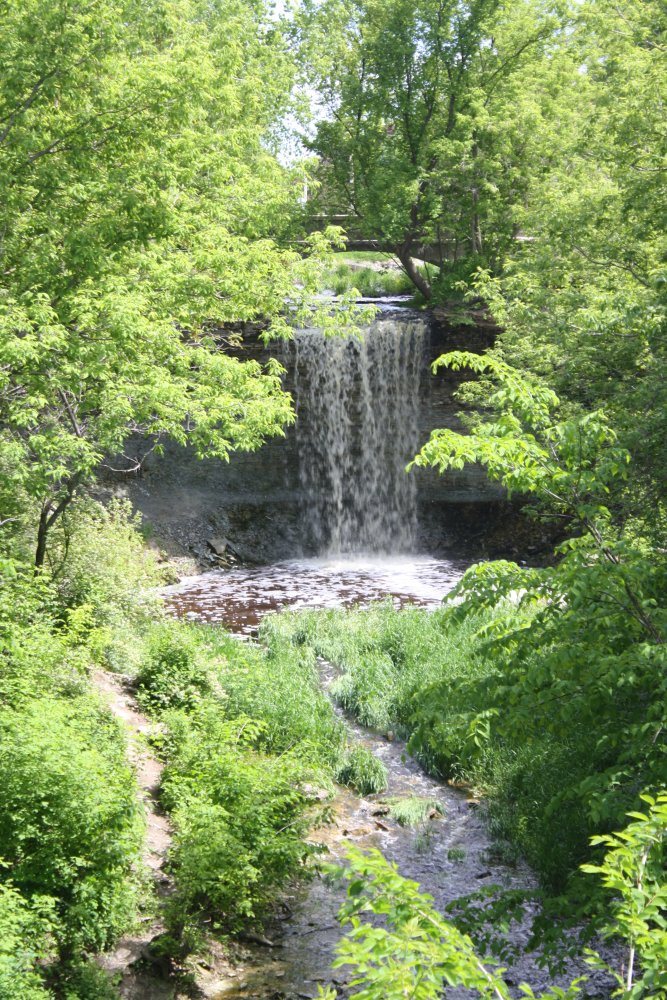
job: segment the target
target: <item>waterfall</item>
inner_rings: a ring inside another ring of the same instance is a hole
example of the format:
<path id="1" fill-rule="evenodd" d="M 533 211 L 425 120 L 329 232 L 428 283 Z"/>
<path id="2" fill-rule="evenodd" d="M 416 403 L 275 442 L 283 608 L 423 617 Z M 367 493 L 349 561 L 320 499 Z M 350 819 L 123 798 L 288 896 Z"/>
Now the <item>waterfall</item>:
<path id="1" fill-rule="evenodd" d="M 304 544 L 320 554 L 409 552 L 415 549 L 417 526 L 415 477 L 404 468 L 419 448 L 419 401 L 428 321 L 411 313 L 377 319 L 360 337 L 327 337 L 317 330 L 301 330 L 295 338 L 295 397 L 297 417 L 297 441 Z"/>

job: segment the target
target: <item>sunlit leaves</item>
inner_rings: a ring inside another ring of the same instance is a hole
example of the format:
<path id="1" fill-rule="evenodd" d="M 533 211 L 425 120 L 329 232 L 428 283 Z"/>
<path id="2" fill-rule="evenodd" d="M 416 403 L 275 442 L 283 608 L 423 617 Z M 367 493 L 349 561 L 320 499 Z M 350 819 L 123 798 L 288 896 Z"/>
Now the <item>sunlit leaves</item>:
<path id="1" fill-rule="evenodd" d="M 300 186 L 294 173 L 280 166 L 272 152 L 272 130 L 287 106 L 293 73 L 280 22 L 267 16 L 263 3 L 248 5 L 235 0 L 157 0 L 148 4 L 124 0 L 78 5 L 31 0 L 3 11 L 0 36 L 9 69 L 0 88 L 0 271 L 0 411 L 3 452 L 16 456 L 13 486 L 41 504 L 44 524 L 93 475 L 102 460 L 122 451 L 129 436 L 138 433 L 152 445 L 167 436 L 193 444 L 197 454 L 225 458 L 236 448 L 254 449 L 268 436 L 280 433 L 291 418 L 290 400 L 281 390 L 279 374 L 225 355 L 217 327 L 257 320 L 273 335 L 287 335 L 292 325 L 310 317 L 308 302 L 319 268 L 285 245 L 294 228 Z M 313 261 L 322 257 L 329 240 L 319 236 L 310 248 Z M 132 469 L 136 455 L 114 463 Z"/>

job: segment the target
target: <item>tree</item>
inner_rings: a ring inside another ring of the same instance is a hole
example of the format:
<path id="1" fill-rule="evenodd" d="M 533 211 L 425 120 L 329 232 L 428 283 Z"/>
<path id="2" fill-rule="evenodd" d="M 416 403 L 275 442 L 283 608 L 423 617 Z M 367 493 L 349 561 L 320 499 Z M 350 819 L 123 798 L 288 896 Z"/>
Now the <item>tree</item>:
<path id="1" fill-rule="evenodd" d="M 0 461 L 9 478 L 7 517 L 16 517 L 23 502 L 39 504 L 36 563 L 43 564 L 49 531 L 76 494 L 109 456 L 123 454 L 130 434 L 142 434 L 153 448 L 167 435 L 192 444 L 198 454 L 226 458 L 233 449 L 253 449 L 292 419 L 289 399 L 281 390 L 277 366 L 267 368 L 226 355 L 216 328 L 231 321 L 267 320 L 274 335 L 286 335 L 313 280 L 300 254 L 278 246 L 268 234 L 288 234 L 290 214 L 299 190 L 291 173 L 280 167 L 272 151 L 272 129 L 284 112 L 293 74 L 279 23 L 268 17 L 263 0 L 248 4 L 237 0 L 31 0 L 2 6 L 0 36 L 6 69 L 0 89 Z M 136 468 L 140 457 L 126 455 L 115 463 L 124 469 Z"/>
<path id="2" fill-rule="evenodd" d="M 325 110 L 310 145 L 320 158 L 319 172 L 325 206 L 350 214 L 350 226 L 396 255 L 419 291 L 427 298 L 432 297 L 431 283 L 412 260 L 430 246 L 443 273 L 458 273 L 457 260 L 465 256 L 470 272 L 483 261 L 497 265 L 515 233 L 515 209 L 524 199 L 540 108 L 540 91 L 549 66 L 545 54 L 560 24 L 551 4 L 528 2 L 506 5 L 496 0 L 477 0 L 463 5 L 453 0 L 310 0 L 306 3 L 305 32 L 311 79 Z"/>
<path id="3" fill-rule="evenodd" d="M 543 805 L 562 822 L 568 805 L 576 804 L 592 832 L 619 821 L 626 810 L 635 807 L 639 789 L 662 787 L 665 776 L 665 706 L 667 702 L 667 570 L 665 555 L 637 534 L 636 526 L 618 521 L 612 504 L 630 470 L 630 456 L 600 410 L 573 416 L 559 413 L 559 397 L 532 377 L 527 377 L 496 358 L 453 351 L 435 364 L 471 369 L 485 378 L 485 415 L 474 418 L 470 435 L 444 429 L 435 431 L 414 462 L 443 471 L 476 462 L 511 492 L 538 499 L 540 516 L 561 520 L 569 537 L 558 547 L 555 566 L 533 568 L 502 561 L 471 566 L 450 596 L 458 598 L 451 610 L 455 618 L 497 606 L 502 613 L 492 629 L 486 651 L 498 668 L 498 683 L 486 700 L 485 711 L 492 709 L 494 735 L 528 747 L 545 732 L 565 747 L 576 747 L 579 761 L 566 791 Z M 580 820 L 579 836 L 583 850 L 586 833 Z"/>
<path id="4" fill-rule="evenodd" d="M 361 987 L 352 994 L 360 1000 L 399 1000 L 407 996 L 420 1000 L 441 997 L 444 986 L 459 986 L 490 1000 L 508 1000 L 513 995 L 504 976 L 505 971 L 476 950 L 474 942 L 434 908 L 432 897 L 421 891 L 418 884 L 405 878 L 375 850 L 363 853 L 351 845 L 347 851 L 348 868 L 333 868 L 333 872 L 347 881 L 346 900 L 338 913 L 338 921 L 348 929 L 336 948 L 334 967 L 352 968 L 352 987 Z M 581 866 L 585 872 L 602 876 L 602 884 L 614 895 L 605 935 L 625 945 L 628 962 L 621 974 L 589 950 L 589 965 L 609 971 L 620 987 L 612 994 L 627 1000 L 662 996 L 667 985 L 666 935 L 667 893 L 664 865 L 664 845 L 667 832 L 667 795 L 663 790 L 655 796 L 642 795 L 643 811 L 630 813 L 624 829 L 610 836 L 592 838 L 592 844 L 608 848 L 600 864 Z M 574 980 L 567 989 L 554 985 L 537 995 L 527 983 L 520 984 L 521 992 L 529 998 L 572 1000 L 581 995 L 586 976 Z M 322 1000 L 335 1000 L 337 991 L 319 989 Z"/>
<path id="5" fill-rule="evenodd" d="M 503 275 L 483 276 L 475 291 L 485 297 L 505 331 L 500 341 L 506 357 L 514 366 L 531 370 L 547 380 L 572 409 L 588 410 L 603 406 L 633 458 L 632 490 L 624 499 L 625 512 L 644 520 L 644 529 L 663 534 L 656 504 L 664 501 L 666 486 L 664 452 L 667 405 L 664 372 L 667 341 L 666 194 L 667 138 L 664 127 L 664 106 L 667 99 L 667 15 L 661 2 L 597 0 L 580 5 L 568 41 L 571 69 L 559 91 L 557 113 L 542 142 L 545 153 L 543 174 L 536 178 L 519 221 L 535 239 L 507 252 Z"/>

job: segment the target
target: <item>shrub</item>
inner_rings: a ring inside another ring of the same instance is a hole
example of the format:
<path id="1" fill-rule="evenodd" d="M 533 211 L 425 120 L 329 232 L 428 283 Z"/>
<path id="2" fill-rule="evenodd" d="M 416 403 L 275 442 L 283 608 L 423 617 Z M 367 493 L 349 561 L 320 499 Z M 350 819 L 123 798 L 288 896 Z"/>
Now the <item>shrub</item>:
<path id="1" fill-rule="evenodd" d="M 496 840 L 508 842 L 520 851 L 539 875 L 544 885 L 550 890 L 562 891 L 574 866 L 587 857 L 589 838 L 596 830 L 578 793 L 578 785 L 591 766 L 595 752 L 594 741 L 582 735 L 578 742 L 574 736 L 566 744 L 546 734 L 539 740 L 532 740 L 523 746 L 499 746 L 488 753 L 479 765 L 479 772 L 483 773 L 489 788 L 487 808 L 491 831 Z"/>
<path id="2" fill-rule="evenodd" d="M 126 929 L 134 911 L 137 889 L 134 868 L 139 864 L 142 829 L 134 779 L 126 760 L 125 745 L 115 721 L 90 698 L 78 698 L 69 702 L 45 698 L 31 702 L 24 711 L 3 710 L 0 714 L 0 857 L 4 858 L 14 885 L 29 901 L 52 896 L 57 919 L 53 929 L 62 952 L 67 953 L 87 948 L 103 949 Z"/>
<path id="3" fill-rule="evenodd" d="M 112 500 L 105 506 L 90 500 L 82 500 L 72 510 L 64 524 L 61 547 L 53 557 L 57 591 L 64 606 L 75 607 L 83 604 L 94 607 L 100 625 L 121 614 L 133 621 L 138 614 L 144 619 L 146 610 L 141 608 L 141 597 L 146 591 L 162 582 L 162 571 L 158 564 L 156 553 L 145 546 L 140 530 L 142 518 L 133 511 L 130 501 Z M 62 564 L 56 563 L 60 556 Z"/>
<path id="4" fill-rule="evenodd" d="M 210 913 L 225 930 L 235 930 L 247 919 L 261 913 L 273 892 L 298 870 L 310 850 L 302 839 L 308 825 L 307 810 L 310 800 L 305 788 L 312 773 L 303 763 L 297 750 L 272 758 L 256 750 L 263 737 L 263 726 L 246 719 L 224 721 L 215 702 L 205 702 L 189 717 L 179 712 L 165 716 L 169 732 L 169 763 L 163 780 L 163 798 L 172 815 L 176 831 L 172 860 L 177 886 L 176 914 L 180 910 L 195 916 Z"/>
<path id="5" fill-rule="evenodd" d="M 398 268 L 388 267 L 381 269 L 352 267 L 346 262 L 340 262 L 324 278 L 325 286 L 332 289 L 336 295 L 342 295 L 356 289 L 362 296 L 371 297 L 411 294 L 415 292 L 415 287 L 405 273 Z"/>
<path id="6" fill-rule="evenodd" d="M 36 897 L 31 901 L 26 900 L 12 885 L 0 883 L 0 1000 L 48 1000 L 52 995 L 45 987 L 41 976 L 36 968 L 37 962 L 51 957 L 50 934 L 54 919 L 53 902 L 47 897 Z"/>
<path id="7" fill-rule="evenodd" d="M 57 969 L 56 986 L 58 1000 L 118 1000 L 119 992 L 115 981 L 117 977 L 112 977 L 95 963 L 93 959 L 88 961 L 78 961 L 61 966 Z"/>
<path id="8" fill-rule="evenodd" d="M 196 634 L 191 629 L 180 627 L 175 623 L 164 623 L 151 629 L 145 658 L 137 675 L 137 697 L 141 705 L 150 710 L 159 712 L 171 708 L 194 708 L 199 700 L 211 691 L 211 678 L 210 669 L 196 641 Z"/>
<path id="9" fill-rule="evenodd" d="M 143 636 L 151 620 L 159 615 L 159 600 L 155 588 L 165 579 L 156 553 L 145 546 L 140 533 L 141 521 L 128 501 L 113 500 L 106 506 L 87 499 L 78 502 L 64 515 L 59 531 L 55 535 L 50 558 L 53 575 L 53 593 L 60 607 L 61 618 L 67 620 L 75 609 L 85 610 L 85 629 L 81 636 L 97 660 L 108 663 L 113 669 L 132 674 L 143 657 Z"/>

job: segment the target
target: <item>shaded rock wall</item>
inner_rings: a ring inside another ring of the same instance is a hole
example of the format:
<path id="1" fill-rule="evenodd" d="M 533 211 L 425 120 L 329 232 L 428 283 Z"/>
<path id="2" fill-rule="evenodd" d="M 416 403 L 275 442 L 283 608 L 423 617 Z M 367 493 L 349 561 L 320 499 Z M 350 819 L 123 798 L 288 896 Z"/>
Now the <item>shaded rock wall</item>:
<path id="1" fill-rule="evenodd" d="M 198 461 L 188 450 L 169 444 L 161 457 L 151 456 L 142 474 L 126 484 L 129 495 L 159 539 L 175 552 L 188 552 L 205 561 L 208 553 L 207 539 L 228 538 L 241 559 L 262 562 L 315 554 L 304 530 L 304 504 L 308 502 L 300 484 L 297 430 L 292 426 L 283 439 L 272 439 L 255 453 L 234 455 L 229 463 L 213 460 Z M 431 470 L 416 470 L 417 544 L 418 551 L 478 557 L 503 553 L 517 554 L 517 506 L 508 503 L 500 489 L 488 483 L 482 469 L 470 468 L 440 476 Z M 465 375 L 443 371 L 434 376 L 430 373 L 429 364 L 444 351 L 455 349 L 482 351 L 492 343 L 492 332 L 468 327 L 455 328 L 431 320 L 426 336 L 418 415 L 419 437 L 423 443 L 435 427 L 460 428 L 457 412 L 462 408 L 453 395 Z M 271 349 L 286 365 L 285 388 L 295 395 L 294 346 L 275 345 Z M 239 351 L 242 357 L 266 360 L 270 353 L 254 335 L 248 335 Z"/>

